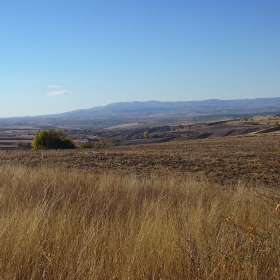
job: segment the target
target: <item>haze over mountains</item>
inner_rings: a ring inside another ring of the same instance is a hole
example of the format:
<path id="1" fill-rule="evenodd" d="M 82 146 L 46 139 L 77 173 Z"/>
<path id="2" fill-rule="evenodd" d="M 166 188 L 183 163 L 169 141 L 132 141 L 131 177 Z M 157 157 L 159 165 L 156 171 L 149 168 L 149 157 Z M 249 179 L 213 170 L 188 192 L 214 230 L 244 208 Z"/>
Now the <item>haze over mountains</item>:
<path id="1" fill-rule="evenodd" d="M 213 99 L 201 101 L 189 101 L 167 102 L 152 101 L 140 102 L 124 102 L 108 104 L 109 105 L 71 111 L 59 114 L 30 117 L 21 117 L 0 119 L 0 124 L 6 124 L 13 125 L 17 124 L 26 125 L 47 124 L 52 125 L 90 125 L 103 127 L 146 119 L 150 118 L 162 120 L 163 119 L 167 122 L 176 122 L 184 120 L 188 121 L 195 120 L 220 119 L 218 118 L 242 117 L 265 114 L 276 114 L 280 113 L 280 97 L 275 98 L 240 99 L 236 100 L 223 100 Z"/>
<path id="2" fill-rule="evenodd" d="M 151 101 L 141 102 L 137 101 L 131 102 L 122 102 L 109 104 L 105 106 L 95 107 L 88 109 L 78 110 L 61 114 L 61 115 L 65 116 L 67 115 L 71 116 L 76 115 L 93 115 L 93 114 L 106 116 L 107 115 L 116 114 L 120 115 L 128 113 L 134 115 L 140 115 L 144 113 L 156 114 L 161 113 L 188 113 L 195 112 L 195 109 L 201 108 L 202 114 L 204 108 L 206 113 L 211 108 L 218 111 L 221 109 L 233 109 L 237 110 L 239 109 L 250 108 L 257 113 L 258 109 L 261 111 L 261 108 L 267 108 L 278 110 L 280 107 L 280 98 L 259 98 L 257 99 L 250 99 L 228 100 L 223 100 L 213 99 L 201 101 L 187 101 L 169 102 Z"/>

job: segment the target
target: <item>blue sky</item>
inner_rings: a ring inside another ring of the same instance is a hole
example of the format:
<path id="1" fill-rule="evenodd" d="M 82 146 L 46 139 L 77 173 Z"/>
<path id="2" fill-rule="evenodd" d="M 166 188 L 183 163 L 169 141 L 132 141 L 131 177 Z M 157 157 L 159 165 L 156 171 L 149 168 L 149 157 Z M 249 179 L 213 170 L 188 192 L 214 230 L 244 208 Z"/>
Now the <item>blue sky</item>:
<path id="1" fill-rule="evenodd" d="M 223 0 L 202 1 L 178 0 L 90 0 L 55 0 L 42 1 L 28 0 L 1 1 L 0 10 L 0 117 L 25 116 L 57 113 L 103 105 L 114 102 L 155 100 L 162 101 L 180 101 L 213 99 L 233 99 L 267 97 L 280 97 L 280 0 L 237 0 L 233 1 Z"/>

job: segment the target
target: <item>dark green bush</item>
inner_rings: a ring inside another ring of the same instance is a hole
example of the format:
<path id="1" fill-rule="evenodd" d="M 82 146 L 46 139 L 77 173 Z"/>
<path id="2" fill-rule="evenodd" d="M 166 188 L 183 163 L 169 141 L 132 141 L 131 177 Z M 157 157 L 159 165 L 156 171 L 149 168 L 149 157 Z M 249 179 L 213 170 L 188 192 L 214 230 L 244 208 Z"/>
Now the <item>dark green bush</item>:
<path id="1" fill-rule="evenodd" d="M 58 131 L 51 130 L 47 131 L 42 131 L 37 133 L 34 138 L 32 144 L 34 150 L 43 149 L 74 149 L 75 145 L 72 139 L 68 137 L 64 136 L 63 131 Z"/>

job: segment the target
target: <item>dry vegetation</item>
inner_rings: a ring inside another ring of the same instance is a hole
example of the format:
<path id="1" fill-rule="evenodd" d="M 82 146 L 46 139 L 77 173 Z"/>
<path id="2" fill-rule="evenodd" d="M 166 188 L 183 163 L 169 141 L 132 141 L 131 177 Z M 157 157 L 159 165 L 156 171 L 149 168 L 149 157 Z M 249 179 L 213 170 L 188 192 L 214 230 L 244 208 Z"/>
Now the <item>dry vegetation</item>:
<path id="1" fill-rule="evenodd" d="M 117 147 L 99 151 L 89 150 L 61 151 L 0 151 L 0 279 L 197 279 L 280 279 L 280 243 L 280 211 L 275 209 L 280 202 L 279 177 L 279 157 L 277 136 L 260 136 L 205 140 L 127 147 Z"/>
<path id="2" fill-rule="evenodd" d="M 255 186 L 245 187 L 241 184 L 226 189 L 209 183 L 206 178 L 178 177 L 173 173 L 166 173 L 164 177 L 155 173 L 146 178 L 134 174 L 122 176 L 111 172 L 97 175 L 93 173 L 61 170 L 55 168 L 41 167 L 35 168 L 27 167 L 1 166 L 0 173 L 1 196 L 0 201 L 1 216 L 0 231 L 0 273 L 1 279 L 255 279 L 276 279 L 280 278 L 279 263 L 280 259 L 279 248 L 279 214 L 275 209 L 275 203 L 280 193 Z"/>

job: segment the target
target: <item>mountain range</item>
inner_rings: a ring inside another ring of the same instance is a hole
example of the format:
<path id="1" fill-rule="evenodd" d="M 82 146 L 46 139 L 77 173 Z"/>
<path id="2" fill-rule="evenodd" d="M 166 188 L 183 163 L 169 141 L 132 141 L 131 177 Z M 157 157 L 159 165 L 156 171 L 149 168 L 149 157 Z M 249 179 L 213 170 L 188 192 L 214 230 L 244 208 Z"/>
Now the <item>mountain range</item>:
<path id="1" fill-rule="evenodd" d="M 83 116 L 87 115 L 90 117 L 94 115 L 99 116 L 109 116 L 113 114 L 117 114 L 119 116 L 129 114 L 141 116 L 141 114 L 150 113 L 148 114 L 155 115 L 161 113 L 192 113 L 195 109 L 199 109 L 206 112 L 210 109 L 219 111 L 222 109 L 235 109 L 235 110 L 247 108 L 257 112 L 258 111 L 262 111 L 261 109 L 279 110 L 280 106 L 280 98 L 258 98 L 256 99 L 248 99 L 226 100 L 211 99 L 202 101 L 187 101 L 169 102 L 151 101 L 141 102 L 137 101 L 131 102 L 122 102 L 109 104 L 105 106 L 94 107 L 89 109 L 78 110 L 57 115 L 58 116 Z"/>
<path id="2" fill-rule="evenodd" d="M 154 101 L 138 102 L 140 101 L 114 103 L 103 106 L 95 107 L 87 109 L 83 109 L 57 114 L 29 117 L 20 117 L 0 119 L 0 124 L 9 125 L 34 125 L 38 124 L 55 125 L 89 125 L 101 127 L 106 127 L 119 124 L 152 118 L 153 120 L 158 119 L 161 123 L 163 118 L 168 122 L 173 121 L 177 122 L 183 120 L 189 121 L 192 120 L 199 120 L 242 117 L 269 114 L 280 114 L 280 97 L 274 98 L 241 99 L 233 100 L 224 100 L 212 99 L 200 101 L 189 101 L 167 102 Z"/>

